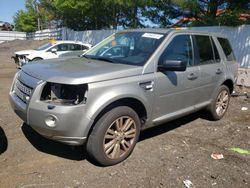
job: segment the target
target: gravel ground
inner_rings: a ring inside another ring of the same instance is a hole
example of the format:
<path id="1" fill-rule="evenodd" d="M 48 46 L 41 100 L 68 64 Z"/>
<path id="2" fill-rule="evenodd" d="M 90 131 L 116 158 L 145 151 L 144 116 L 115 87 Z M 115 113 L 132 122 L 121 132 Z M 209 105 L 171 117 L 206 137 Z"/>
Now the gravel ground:
<path id="1" fill-rule="evenodd" d="M 29 126 L 24 124 L 14 113 L 11 109 L 8 100 L 8 94 L 13 77 L 17 69 L 10 58 L 14 51 L 36 47 L 45 41 L 14 41 L 12 42 L 0 44 L 0 187 L 6 188 L 17 187 L 33 187 L 37 188 L 52 187 L 74 188 L 89 187 L 185 187 L 183 180 L 190 180 L 194 187 L 218 187 L 233 188 L 250 187 L 250 155 L 237 153 L 230 150 L 233 147 L 239 147 L 250 151 L 250 100 L 245 97 L 236 97 L 231 99 L 229 110 L 225 117 L 221 120 L 216 122 L 206 120 L 203 113 L 199 112 L 160 126 L 144 131 L 141 135 L 140 140 L 131 156 L 125 161 L 117 165 L 110 167 L 100 167 L 87 157 L 85 153 L 84 147 L 72 147 L 53 142 L 42 137 L 33 131 Z M 219 153 L 223 154 L 224 158 L 220 160 L 211 159 L 211 153 Z M 250 90 L 245 88 L 237 88 L 241 92 Z M 249 107 L 245 112 L 241 110 L 242 107 Z"/>

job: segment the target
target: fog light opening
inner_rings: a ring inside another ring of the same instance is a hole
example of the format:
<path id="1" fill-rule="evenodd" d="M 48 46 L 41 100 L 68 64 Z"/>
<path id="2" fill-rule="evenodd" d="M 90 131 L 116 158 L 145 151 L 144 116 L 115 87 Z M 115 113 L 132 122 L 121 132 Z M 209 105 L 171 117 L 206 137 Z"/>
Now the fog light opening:
<path id="1" fill-rule="evenodd" d="M 57 118 L 54 116 L 51 115 L 49 116 L 45 119 L 45 124 L 49 127 L 53 128 L 57 126 L 56 125 Z"/>
<path id="2" fill-rule="evenodd" d="M 27 102 L 31 99 L 29 98 L 31 97 L 27 96 L 25 98 Z"/>

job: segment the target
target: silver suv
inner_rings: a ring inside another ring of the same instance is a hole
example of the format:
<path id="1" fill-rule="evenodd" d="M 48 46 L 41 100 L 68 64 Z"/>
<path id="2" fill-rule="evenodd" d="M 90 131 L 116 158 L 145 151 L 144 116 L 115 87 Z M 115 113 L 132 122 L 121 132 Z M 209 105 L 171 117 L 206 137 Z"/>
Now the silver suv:
<path id="1" fill-rule="evenodd" d="M 66 144 L 75 145 L 86 144 L 86 148 L 89 155 L 102 165 L 114 165 L 124 160 L 129 156 L 138 140 L 141 130 L 155 126 L 205 108 L 213 121 L 223 117 L 229 105 L 230 95 L 233 90 L 238 68 L 230 43 L 223 35 L 185 30 L 173 30 L 149 29 L 142 30 L 123 31 L 112 35 L 101 42 L 91 49 L 81 57 L 58 59 L 34 62 L 24 66 L 15 76 L 10 93 L 10 102 L 16 114 L 36 131 L 47 138 L 62 142 Z"/>

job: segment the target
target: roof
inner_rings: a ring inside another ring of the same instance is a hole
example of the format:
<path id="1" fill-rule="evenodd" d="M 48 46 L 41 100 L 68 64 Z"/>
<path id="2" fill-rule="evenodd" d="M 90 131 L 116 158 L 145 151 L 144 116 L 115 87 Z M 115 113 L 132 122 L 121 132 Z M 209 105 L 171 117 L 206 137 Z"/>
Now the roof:
<path id="1" fill-rule="evenodd" d="M 171 31 L 181 33 L 196 34 L 207 35 L 219 37 L 226 38 L 225 36 L 226 35 L 221 33 L 215 32 L 203 31 L 199 30 L 195 30 L 195 28 L 189 27 L 181 30 L 171 29 Z"/>
<path id="2" fill-rule="evenodd" d="M 118 32 L 118 33 L 129 32 L 141 32 L 158 33 L 162 34 L 177 33 L 182 33 L 195 34 L 210 35 L 217 36 L 225 38 L 226 37 L 222 34 L 221 33 L 209 32 L 204 31 L 196 30 L 191 27 L 183 27 L 181 28 L 148 28 L 136 29 L 126 30 Z"/>
<path id="3" fill-rule="evenodd" d="M 49 42 L 56 44 L 71 43 L 77 44 L 81 44 L 86 46 L 90 46 L 91 48 L 92 45 L 88 43 L 84 43 L 80 41 L 65 40 L 52 40 Z"/>
<path id="4" fill-rule="evenodd" d="M 168 28 L 142 28 L 138 29 L 131 29 L 119 31 L 118 33 L 129 32 L 142 32 L 157 33 L 166 34 L 171 30 Z"/>

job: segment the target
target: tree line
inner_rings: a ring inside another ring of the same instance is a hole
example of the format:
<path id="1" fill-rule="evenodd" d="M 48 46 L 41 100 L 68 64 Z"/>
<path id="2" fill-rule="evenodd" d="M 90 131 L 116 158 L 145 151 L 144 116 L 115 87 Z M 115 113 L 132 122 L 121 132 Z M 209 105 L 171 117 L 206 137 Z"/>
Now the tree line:
<path id="1" fill-rule="evenodd" d="M 76 30 L 92 30 L 107 29 L 128 28 L 159 27 L 167 27 L 184 17 L 189 18 L 190 22 L 182 23 L 188 26 L 193 26 L 224 25 L 233 26 L 250 23 L 250 0 L 242 0 L 238 1 L 234 0 L 26 0 L 25 5 L 25 10 L 19 10 L 14 17 L 14 21 L 15 29 L 19 31 L 31 32 L 42 29 L 54 27 L 60 27 L 64 26 Z"/>

